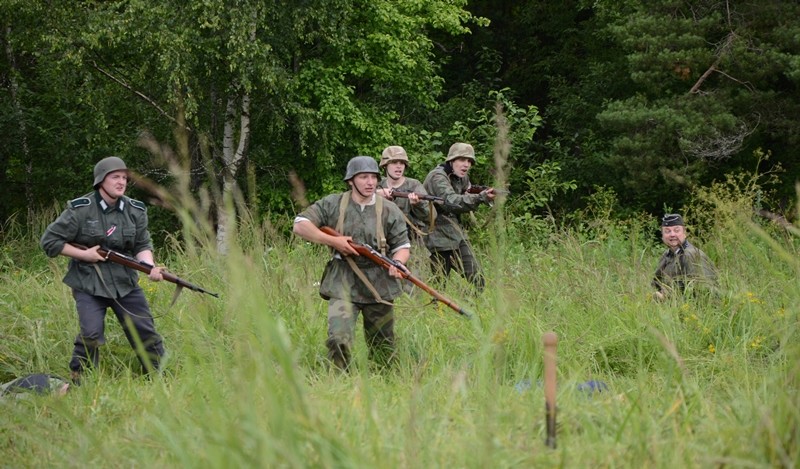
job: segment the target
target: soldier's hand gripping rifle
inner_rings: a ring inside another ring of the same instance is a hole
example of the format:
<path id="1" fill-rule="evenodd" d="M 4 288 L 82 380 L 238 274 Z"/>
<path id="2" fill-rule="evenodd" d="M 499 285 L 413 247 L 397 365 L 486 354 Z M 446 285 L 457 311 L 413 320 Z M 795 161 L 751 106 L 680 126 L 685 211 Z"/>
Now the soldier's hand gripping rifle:
<path id="1" fill-rule="evenodd" d="M 471 313 L 460 307 L 454 302 L 423 282 L 423 281 L 413 275 L 403 264 L 396 260 L 384 255 L 370 246 L 365 244 L 355 242 L 351 240 L 349 243 L 359 254 L 364 256 L 374 263 L 388 270 L 390 267 L 394 267 L 401 272 L 402 277 L 425 291 L 436 299 L 460 314 L 470 318 L 472 317 Z M 318 228 L 323 232 L 332 236 L 343 236 L 339 233 L 330 227 L 325 226 Z"/>
<path id="2" fill-rule="evenodd" d="M 149 275 L 154 266 L 146 262 L 115 251 L 109 250 L 102 248 L 98 248 L 97 252 L 107 260 L 139 271 Z M 173 304 L 177 297 L 181 288 L 187 288 L 193 291 L 210 295 L 219 299 L 219 295 L 208 291 L 164 270 L 161 273 L 164 280 L 176 284 L 177 288 L 173 300 Z M 86 250 L 90 248 L 76 243 L 68 243 L 79 249 Z"/>

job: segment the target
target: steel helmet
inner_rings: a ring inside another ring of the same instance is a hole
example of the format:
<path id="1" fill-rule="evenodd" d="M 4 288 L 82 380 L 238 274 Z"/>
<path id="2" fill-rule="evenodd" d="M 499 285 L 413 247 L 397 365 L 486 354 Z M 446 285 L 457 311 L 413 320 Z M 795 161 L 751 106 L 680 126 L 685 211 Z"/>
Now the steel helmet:
<path id="1" fill-rule="evenodd" d="M 111 157 L 107 157 L 99 161 L 94 168 L 94 179 L 93 186 L 96 190 L 108 174 L 114 171 L 123 170 L 128 170 L 123 160 L 118 157 L 112 156 Z"/>
<path id="2" fill-rule="evenodd" d="M 380 174 L 378 166 L 376 162 L 372 157 L 366 156 L 356 156 L 349 161 L 347 165 L 344 181 L 348 181 L 356 175 L 360 173 L 373 173 L 380 177 Z"/>
<path id="3" fill-rule="evenodd" d="M 449 162 L 458 158 L 466 158 L 470 159 L 474 163 L 476 163 L 474 148 L 470 144 L 464 143 L 454 143 L 450 148 L 445 162 Z"/>
<path id="4" fill-rule="evenodd" d="M 404 162 L 407 167 L 409 164 L 409 160 L 406 152 L 403 147 L 399 146 L 389 146 L 383 150 L 379 167 L 384 167 L 392 161 L 400 161 Z"/>

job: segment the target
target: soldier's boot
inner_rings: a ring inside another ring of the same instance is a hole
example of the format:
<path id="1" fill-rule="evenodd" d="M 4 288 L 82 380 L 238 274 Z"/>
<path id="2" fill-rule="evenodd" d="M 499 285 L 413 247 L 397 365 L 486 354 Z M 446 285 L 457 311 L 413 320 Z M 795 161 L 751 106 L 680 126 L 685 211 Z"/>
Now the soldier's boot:
<path id="1" fill-rule="evenodd" d="M 82 385 L 81 384 L 82 372 L 77 370 L 72 370 L 70 374 L 70 378 L 73 385 L 78 386 Z"/>
<path id="2" fill-rule="evenodd" d="M 350 357 L 349 351 L 347 346 L 342 344 L 334 344 L 329 350 L 328 357 L 340 371 L 349 371 Z"/>

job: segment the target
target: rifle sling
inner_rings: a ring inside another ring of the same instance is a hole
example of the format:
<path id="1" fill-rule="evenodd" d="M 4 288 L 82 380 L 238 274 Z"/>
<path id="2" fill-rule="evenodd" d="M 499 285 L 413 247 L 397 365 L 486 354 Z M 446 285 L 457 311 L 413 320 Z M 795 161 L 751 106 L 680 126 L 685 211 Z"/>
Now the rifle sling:
<path id="1" fill-rule="evenodd" d="M 369 290 L 373 295 L 376 301 L 380 303 L 389 305 L 393 304 L 382 299 L 376 288 L 369 280 L 361 269 L 356 265 L 354 260 L 349 256 L 343 256 L 353 271 Z M 381 222 L 382 212 L 382 204 L 381 197 L 376 197 L 376 231 L 381 251 L 385 251 L 386 241 L 383 232 L 383 227 Z M 340 202 L 339 213 L 339 217 L 337 221 L 336 231 L 342 234 L 342 230 L 344 223 L 345 213 L 351 199 L 351 191 L 343 192 Z"/>
<path id="2" fill-rule="evenodd" d="M 130 316 L 144 319 L 148 319 L 148 317 L 136 314 L 130 311 L 119 302 L 105 281 L 99 266 L 97 263 L 92 263 L 104 288 L 111 299 L 126 313 Z M 182 286 L 176 284 L 176 289 L 171 303 L 167 310 L 169 310 L 175 302 L 180 293 Z M 150 317 L 154 319 L 163 315 L 156 316 L 151 313 Z"/>
<path id="3" fill-rule="evenodd" d="M 167 309 L 168 310 L 175 304 L 184 286 L 178 282 L 174 282 L 176 286 L 172 299 Z M 121 258 L 127 260 L 126 258 L 118 253 L 114 252 L 110 250 L 107 250 L 107 254 L 106 259 L 108 259 L 112 254 L 116 255 Z M 100 276 L 102 282 L 103 279 L 98 269 L 98 273 Z M 142 272 L 149 274 L 149 272 L 145 272 L 142 269 Z M 122 264 L 120 264 L 126 267 L 131 268 Z M 106 288 L 106 289 L 108 293 L 108 288 Z M 103 282 L 105 286 L 105 282 L 103 281 Z"/>
<path id="4" fill-rule="evenodd" d="M 429 208 L 428 232 L 424 232 L 418 228 L 401 209 L 401 213 L 408 226 L 410 227 L 421 237 L 429 235 L 429 233 L 433 231 L 435 227 L 435 208 L 433 200 L 428 200 Z"/>
<path id="5" fill-rule="evenodd" d="M 373 295 L 375 299 L 378 303 L 386 304 L 391 306 L 392 302 L 388 302 L 382 299 L 379 293 L 368 279 L 362 270 L 356 265 L 354 260 L 350 256 L 346 256 L 345 259 L 347 261 L 351 268 L 358 277 L 365 285 Z"/>

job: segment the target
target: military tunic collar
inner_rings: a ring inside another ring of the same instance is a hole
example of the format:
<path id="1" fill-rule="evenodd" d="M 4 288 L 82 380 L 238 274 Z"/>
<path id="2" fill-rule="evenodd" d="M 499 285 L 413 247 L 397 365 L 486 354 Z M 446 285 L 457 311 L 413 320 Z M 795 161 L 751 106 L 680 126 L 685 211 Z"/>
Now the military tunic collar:
<path id="1" fill-rule="evenodd" d="M 671 249 L 667 250 L 669 251 L 668 255 L 669 257 L 678 256 L 682 254 L 688 248 L 690 244 L 687 238 L 681 245 L 677 247 L 674 251 Z"/>
<path id="2" fill-rule="evenodd" d="M 352 199 L 352 197 L 351 196 L 351 201 L 357 204 L 360 208 L 362 212 L 368 206 L 375 205 L 376 203 L 376 195 L 378 194 L 373 193 L 370 199 L 370 200 L 365 203 L 358 202 Z"/>
<path id="3" fill-rule="evenodd" d="M 117 210 L 124 213 L 125 203 L 122 197 L 119 198 L 114 206 L 109 206 L 107 202 L 103 198 L 98 189 L 95 193 L 96 199 L 98 204 L 104 213 L 109 213 L 110 211 Z"/>

